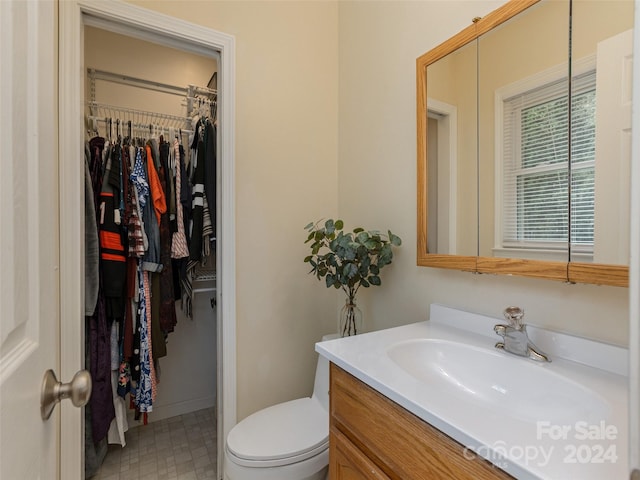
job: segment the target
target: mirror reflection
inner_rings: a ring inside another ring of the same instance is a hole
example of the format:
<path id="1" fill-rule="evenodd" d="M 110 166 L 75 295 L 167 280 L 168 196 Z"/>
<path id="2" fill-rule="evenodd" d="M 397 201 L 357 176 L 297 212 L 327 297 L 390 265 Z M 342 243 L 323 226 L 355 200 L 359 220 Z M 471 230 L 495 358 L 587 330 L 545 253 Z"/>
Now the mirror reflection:
<path id="1" fill-rule="evenodd" d="M 479 165 L 479 256 L 568 261 L 568 208 L 569 114 L 568 50 L 569 0 L 539 3 L 478 38 Z"/>
<path id="2" fill-rule="evenodd" d="M 477 256 L 478 221 L 477 155 L 477 43 L 474 41 L 427 66 L 427 190 L 428 194 L 427 225 L 427 249 L 429 253 Z"/>
<path id="3" fill-rule="evenodd" d="M 575 79 L 572 94 L 574 107 L 572 113 L 573 133 L 571 199 L 571 261 L 627 265 L 629 258 L 629 230 L 631 135 L 632 43 L 634 4 L 630 0 L 614 1 L 573 0 L 572 15 L 572 69 Z"/>

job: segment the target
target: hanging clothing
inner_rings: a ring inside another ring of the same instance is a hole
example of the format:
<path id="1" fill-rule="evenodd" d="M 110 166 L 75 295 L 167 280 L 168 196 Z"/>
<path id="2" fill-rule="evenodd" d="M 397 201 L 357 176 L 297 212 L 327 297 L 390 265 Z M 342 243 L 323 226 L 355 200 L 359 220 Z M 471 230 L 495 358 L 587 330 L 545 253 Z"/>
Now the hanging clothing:
<path id="1" fill-rule="evenodd" d="M 123 222 L 127 227 L 128 239 L 128 257 L 143 257 L 145 250 L 145 241 L 138 204 L 136 188 L 131 180 L 132 170 L 131 153 L 133 152 L 135 162 L 135 149 L 131 146 L 124 149 L 123 172 L 124 185 L 126 186 L 125 214 Z"/>
<path id="2" fill-rule="evenodd" d="M 165 335 L 174 331 L 174 328 L 177 323 L 174 298 L 173 269 L 171 257 L 172 231 L 171 233 L 169 213 L 166 211 L 161 214 L 159 226 L 160 232 L 160 260 L 163 266 L 159 280 L 160 304 L 158 309 L 159 325 Z M 170 192 L 168 159 L 169 155 L 169 142 L 164 142 L 160 144 L 160 165 L 158 171 L 158 176 L 160 184 L 166 192 Z"/>
<path id="3" fill-rule="evenodd" d="M 99 246 L 95 207 L 95 201 L 91 173 L 89 168 L 91 161 L 91 149 L 88 142 L 85 146 L 85 160 L 84 164 L 85 178 L 85 330 L 90 332 L 90 317 L 94 315 L 99 293 Z M 88 479 L 96 473 L 107 453 L 107 443 L 104 438 L 96 444 L 94 441 L 92 427 L 92 420 L 91 402 L 85 408 L 85 433 L 84 437 L 85 457 L 85 475 Z M 85 335 L 85 368 L 91 370 L 91 351 L 89 335 Z"/>
<path id="4" fill-rule="evenodd" d="M 126 275 L 126 258 L 123 240 L 123 230 L 115 222 L 117 208 L 115 204 L 116 198 L 113 193 L 104 192 L 100 194 L 102 221 L 99 233 L 101 251 L 100 255 L 107 317 L 112 318 L 122 318 L 124 314 L 124 290 Z"/>
<path id="5" fill-rule="evenodd" d="M 181 200 L 182 188 L 183 165 L 179 142 L 175 138 L 173 147 L 174 149 L 174 157 L 176 165 L 175 187 L 176 195 L 176 216 L 177 230 L 172 234 L 171 257 L 177 259 L 188 257 L 189 253 L 185 231 L 183 208 Z"/>
<path id="6" fill-rule="evenodd" d="M 208 206 L 208 198 L 205 192 L 204 194 L 203 211 L 202 240 L 202 252 L 201 257 L 207 257 L 211 254 L 211 249 L 210 240 L 214 232 L 212 220 L 212 213 Z"/>
<path id="7" fill-rule="evenodd" d="M 92 430 L 93 441 L 97 444 L 106 437 L 111 422 L 115 415 L 112 397 L 110 369 L 110 333 L 106 311 L 102 276 L 100 275 L 96 308 L 93 315 L 89 319 L 88 333 L 89 339 L 89 369 L 92 379 L 92 393 L 90 399 Z M 88 143 L 91 156 L 90 169 L 92 184 L 94 195 L 93 201 L 97 218 L 100 218 L 99 211 L 99 193 L 102 187 L 103 177 L 103 154 L 106 144 L 105 139 L 101 137 L 95 137 Z"/>
<path id="8" fill-rule="evenodd" d="M 90 478 L 96 474 L 100 467 L 107 453 L 108 448 L 107 439 L 105 438 L 96 443 L 93 437 L 93 415 L 91 407 L 91 401 L 84 408 L 85 431 L 84 434 L 85 460 L 85 478 Z M 90 369 L 91 360 L 90 355 L 90 340 L 89 335 L 85 335 L 85 368 Z M 88 332 L 90 328 L 89 325 L 90 317 L 85 317 L 85 330 Z"/>
<path id="9" fill-rule="evenodd" d="M 95 311 L 97 301 L 99 286 L 99 244 L 94 201 L 94 195 L 92 185 L 91 174 L 89 170 L 89 163 L 91 159 L 91 155 L 88 143 L 85 150 L 85 160 L 84 164 L 85 178 L 85 316 L 92 316 Z"/>
<path id="10" fill-rule="evenodd" d="M 162 316 L 160 315 L 163 299 L 161 289 L 161 274 L 151 274 L 151 328 L 150 332 L 151 338 L 151 344 L 153 345 L 154 359 L 156 360 L 167 355 L 166 338 L 166 334 L 162 327 Z"/>
<path id="11" fill-rule="evenodd" d="M 157 172 L 156 161 L 156 157 L 153 156 L 152 151 L 153 153 L 152 143 L 148 142 L 146 147 L 147 163 L 147 168 L 149 183 L 154 210 L 156 217 L 157 223 L 160 224 L 160 216 L 167 211 L 166 197 L 164 191 L 164 190 Z"/>
<path id="12" fill-rule="evenodd" d="M 158 219 L 164 203 L 162 190 L 153 162 L 153 158 L 151 154 L 151 149 L 148 145 L 145 150 L 141 152 L 146 171 L 149 176 L 147 178 L 149 182 L 149 197 L 144 204 L 142 215 L 144 228 L 148 239 L 148 248 L 143 259 L 143 269 L 152 272 L 160 272 L 163 267 L 161 262 L 160 241 L 160 233 Z M 154 176 L 154 180 L 150 179 Z"/>
<path id="13" fill-rule="evenodd" d="M 139 369 L 139 380 L 137 383 L 135 399 L 136 406 L 140 412 L 151 412 L 153 409 L 153 383 L 152 378 L 153 372 L 152 355 L 150 337 L 150 313 L 147 307 L 147 301 L 150 300 L 148 280 L 148 272 L 144 271 L 139 271 L 140 296 L 139 311 L 140 356 Z"/>
<path id="14" fill-rule="evenodd" d="M 135 203 L 135 207 L 138 221 L 142 227 L 143 211 L 149 197 L 150 191 L 143 160 L 143 152 L 141 148 L 135 149 L 134 147 L 134 164 L 129 179 L 134 188 L 132 188 L 132 199 Z M 142 236 L 144 249 L 145 252 L 149 247 L 149 242 L 144 228 L 142 228 Z"/>
<path id="15" fill-rule="evenodd" d="M 110 153 L 104 173 L 102 187 L 100 193 L 99 219 L 100 257 L 106 308 L 108 318 L 122 318 L 124 314 L 124 290 L 126 274 L 126 258 L 124 244 L 124 231 L 121 224 L 122 216 L 119 208 L 122 147 L 118 143 L 110 149 Z"/>
<path id="16" fill-rule="evenodd" d="M 112 395 L 115 413 L 115 417 L 112 421 L 108 433 L 108 444 L 119 444 L 124 447 L 126 444 L 125 433 L 128 429 L 128 424 L 126 412 L 126 405 L 124 399 L 118 395 L 118 384 L 119 370 L 121 359 L 119 344 L 119 328 L 117 322 L 113 322 L 111 333 L 111 343 L 112 347 L 111 352 L 111 375 Z"/>
<path id="17" fill-rule="evenodd" d="M 184 312 L 190 317 L 192 316 L 192 284 L 196 277 L 196 270 L 199 265 L 204 265 L 208 257 L 215 248 L 214 240 L 215 234 L 216 165 L 216 143 L 215 138 L 216 132 L 212 123 L 207 119 L 200 119 L 192 145 L 195 149 L 195 154 L 191 157 L 196 159 L 192 167 L 192 212 L 191 233 L 189 245 L 189 260 L 186 267 L 186 271 L 181 279 L 183 294 L 182 304 Z M 211 199 L 207 196 L 211 194 Z"/>
<path id="18" fill-rule="evenodd" d="M 216 236 L 216 214 L 217 192 L 216 184 L 217 180 L 217 142 L 216 127 L 212 122 L 208 121 L 205 128 L 205 150 L 204 179 L 205 193 L 207 200 L 208 209 L 210 214 L 211 231 L 210 236 L 210 242 Z"/>
<path id="19" fill-rule="evenodd" d="M 203 217 L 204 202 L 205 156 L 205 148 L 204 137 L 197 142 L 196 163 L 192 182 L 193 186 L 192 190 L 193 194 L 192 207 L 192 224 L 190 250 L 190 260 L 196 262 L 200 261 L 202 254 L 202 239 Z M 205 128 L 202 125 L 201 131 Z"/>

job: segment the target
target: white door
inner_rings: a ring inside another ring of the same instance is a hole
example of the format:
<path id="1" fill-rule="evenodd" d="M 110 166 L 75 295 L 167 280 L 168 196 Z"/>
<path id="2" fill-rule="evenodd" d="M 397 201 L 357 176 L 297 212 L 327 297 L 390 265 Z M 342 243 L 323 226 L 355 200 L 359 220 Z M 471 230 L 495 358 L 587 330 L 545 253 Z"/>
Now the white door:
<path id="1" fill-rule="evenodd" d="M 56 5 L 52 2 L 2 1 L 0 5 L 0 131 L 2 135 L 0 166 L 0 479 L 58 479 L 59 409 L 46 422 L 40 418 L 40 397 L 43 375 L 47 369 L 57 369 L 59 332 L 59 280 L 57 126 L 56 117 Z"/>

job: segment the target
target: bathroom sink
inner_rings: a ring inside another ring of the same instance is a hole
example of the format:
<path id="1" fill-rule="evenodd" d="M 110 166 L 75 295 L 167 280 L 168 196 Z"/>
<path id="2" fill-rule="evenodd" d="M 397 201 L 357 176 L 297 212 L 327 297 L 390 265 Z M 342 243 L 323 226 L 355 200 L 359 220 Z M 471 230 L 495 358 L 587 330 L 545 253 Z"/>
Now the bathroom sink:
<path id="1" fill-rule="evenodd" d="M 551 362 L 539 362 L 493 347 L 502 338 L 495 334 L 494 327 L 501 319 L 432 304 L 429 320 L 319 343 L 315 348 L 336 366 L 362 381 L 414 415 L 520 480 L 552 480 L 574 478 L 585 480 L 628 477 L 628 351 L 624 348 L 529 325 L 528 333 L 532 341 L 551 358 Z M 609 459 L 597 458 L 598 451 L 610 453 Z"/>
<path id="2" fill-rule="evenodd" d="M 454 341 L 430 338 L 394 342 L 387 350 L 387 355 L 398 367 L 434 391 L 438 391 L 447 396 L 463 397 L 477 407 L 482 407 L 502 415 L 533 423 L 543 419 L 553 423 L 570 423 L 607 417 L 611 409 L 609 403 L 595 391 L 567 377 L 554 372 L 554 363 L 543 364 L 495 350 L 490 347 L 484 348 Z"/>

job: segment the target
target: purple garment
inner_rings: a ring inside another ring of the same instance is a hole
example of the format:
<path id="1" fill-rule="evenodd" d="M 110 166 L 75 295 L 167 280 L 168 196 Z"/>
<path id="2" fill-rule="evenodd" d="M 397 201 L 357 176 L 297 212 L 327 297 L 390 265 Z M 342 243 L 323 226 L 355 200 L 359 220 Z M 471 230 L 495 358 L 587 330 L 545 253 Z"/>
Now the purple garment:
<path id="1" fill-rule="evenodd" d="M 100 292 L 95 315 L 90 318 L 89 326 L 90 344 L 90 372 L 92 379 L 92 391 L 90 401 L 92 416 L 92 429 L 93 439 L 96 444 L 106 437 L 111 423 L 115 415 L 115 409 L 113 403 L 113 396 L 111 384 L 111 353 L 110 330 L 107 324 L 104 296 Z"/>

